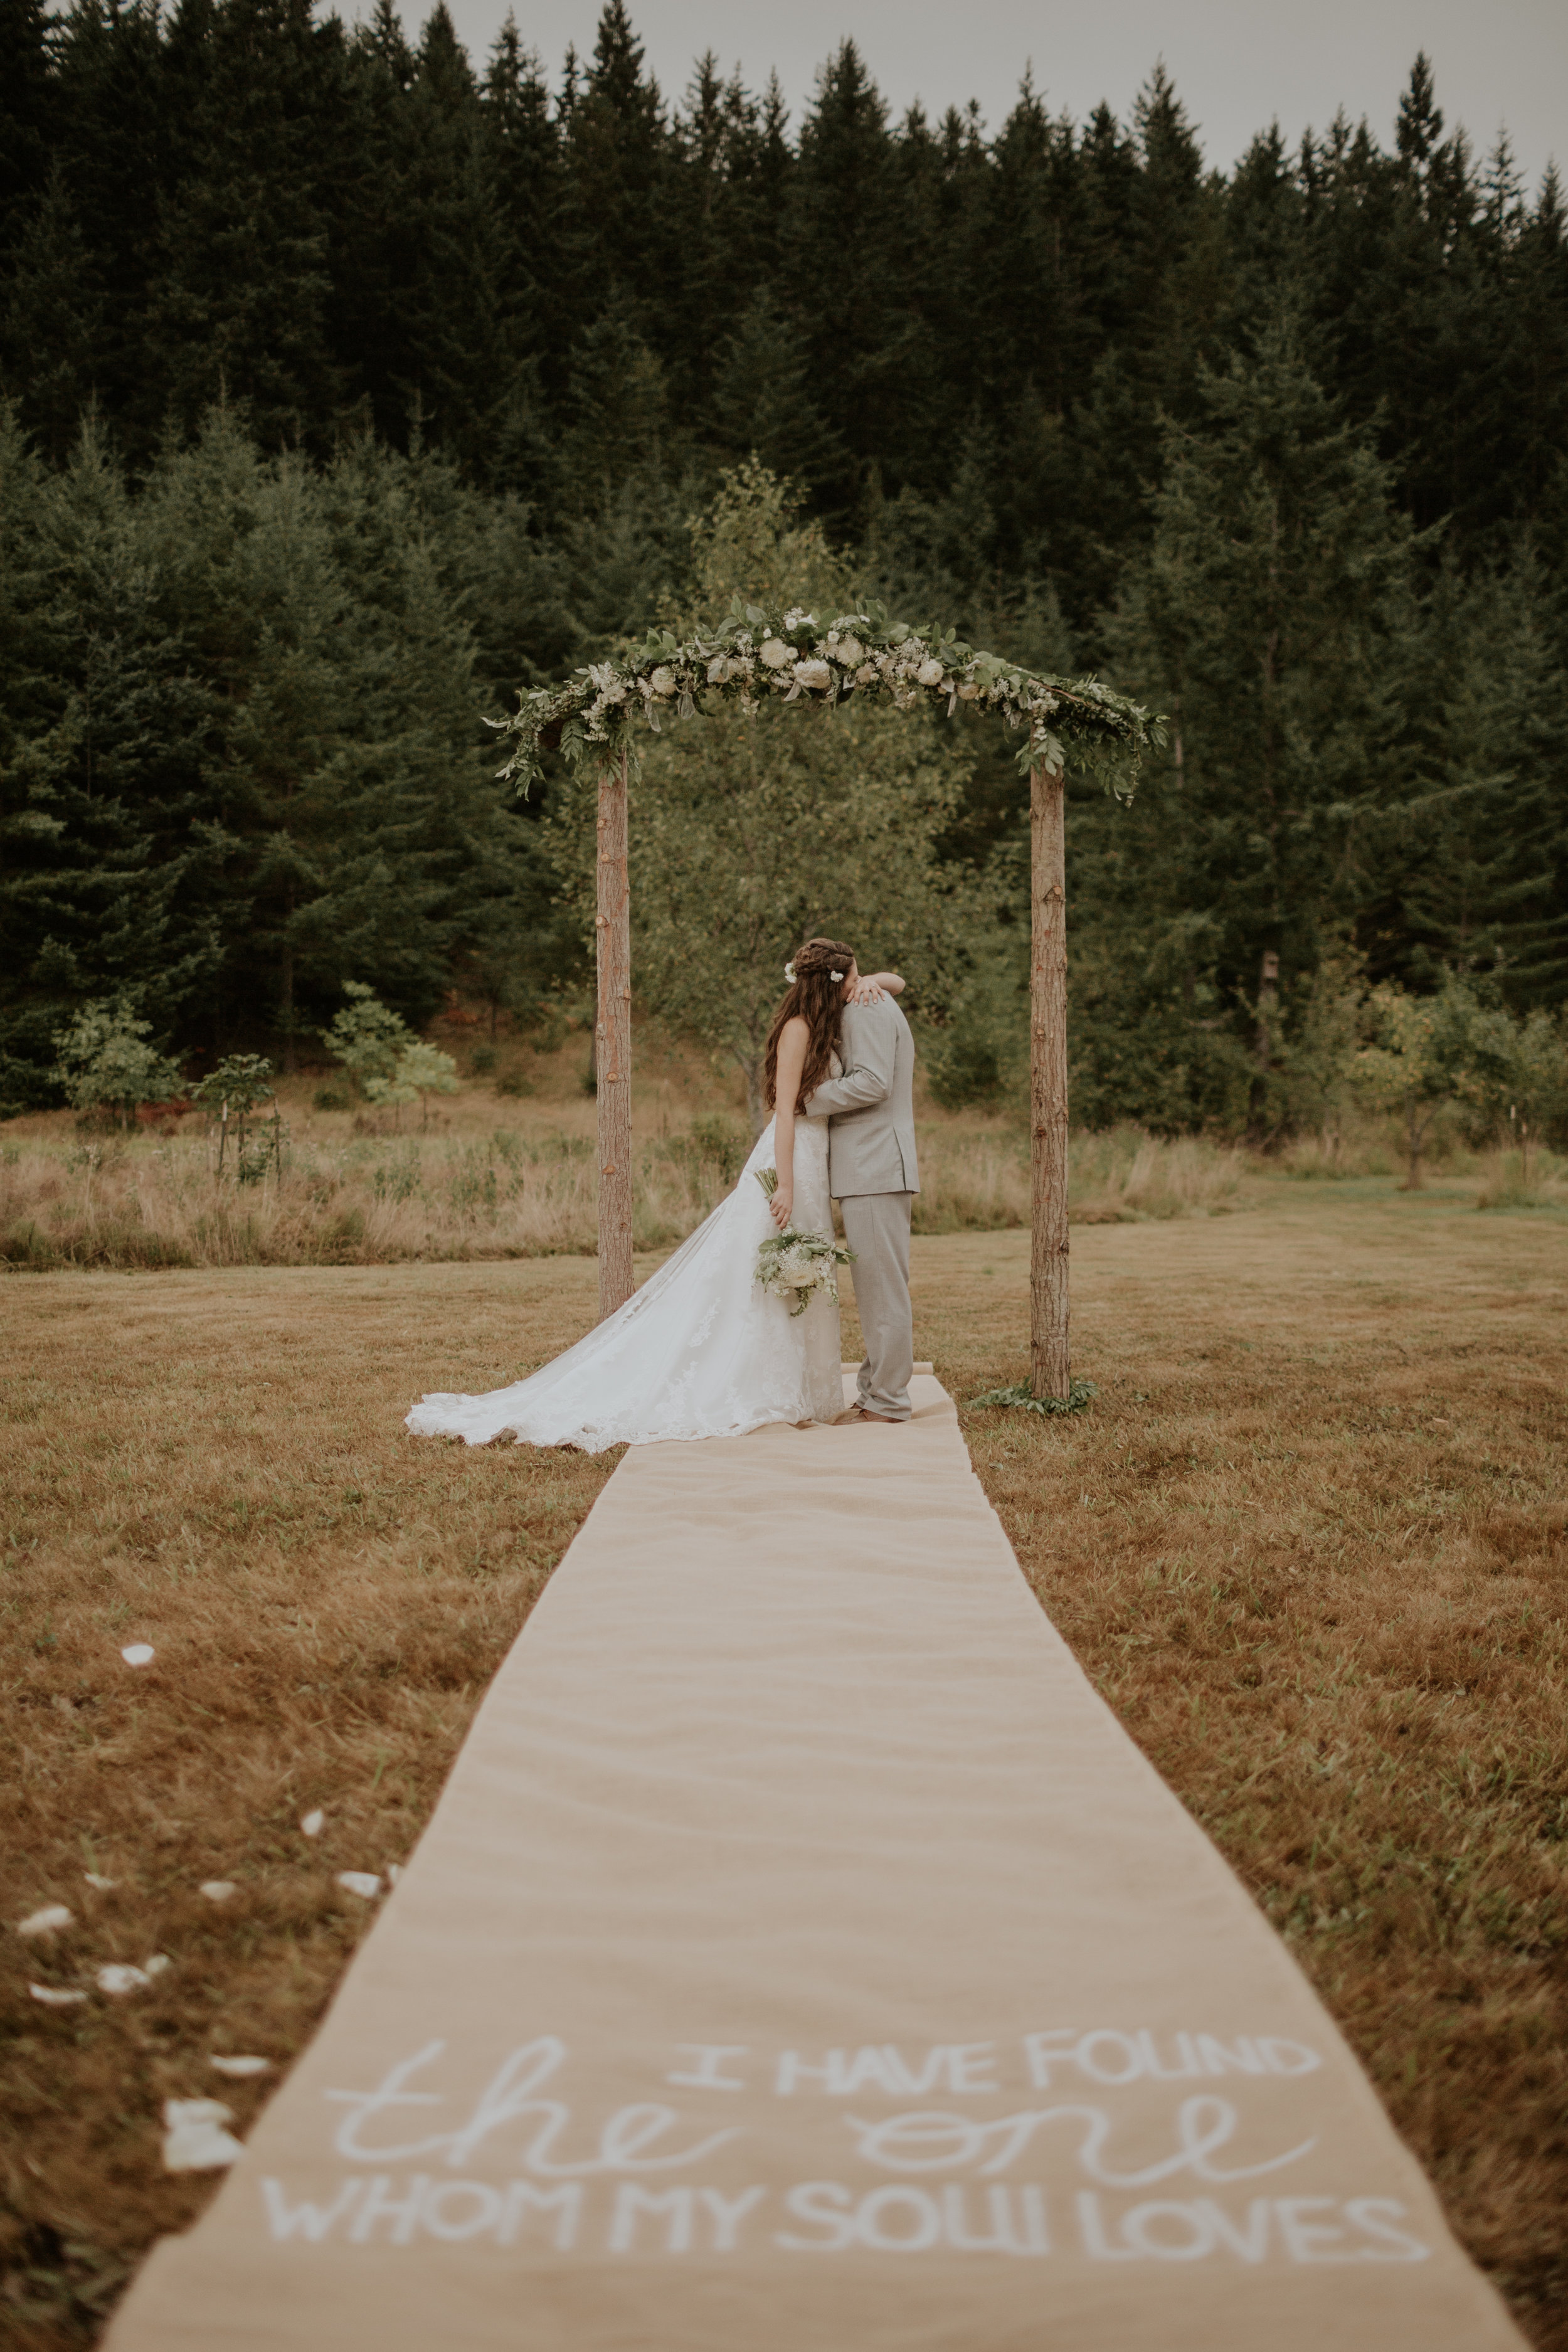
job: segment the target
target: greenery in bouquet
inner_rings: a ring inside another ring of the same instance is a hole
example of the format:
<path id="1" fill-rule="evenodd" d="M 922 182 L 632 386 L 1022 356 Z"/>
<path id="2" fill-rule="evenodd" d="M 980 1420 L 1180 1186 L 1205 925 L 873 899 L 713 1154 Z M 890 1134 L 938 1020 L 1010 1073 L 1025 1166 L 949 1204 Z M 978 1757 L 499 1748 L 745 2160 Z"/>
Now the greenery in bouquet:
<path id="1" fill-rule="evenodd" d="M 837 1266 L 854 1263 L 855 1253 L 828 1235 L 789 1228 L 768 1236 L 760 1246 L 755 1278 L 765 1293 L 789 1298 L 792 1318 L 805 1312 L 815 1292 L 820 1290 L 837 1303 Z M 777 1189 L 777 1170 L 770 1168 L 756 1171 L 757 1180 L 771 1201 Z"/>

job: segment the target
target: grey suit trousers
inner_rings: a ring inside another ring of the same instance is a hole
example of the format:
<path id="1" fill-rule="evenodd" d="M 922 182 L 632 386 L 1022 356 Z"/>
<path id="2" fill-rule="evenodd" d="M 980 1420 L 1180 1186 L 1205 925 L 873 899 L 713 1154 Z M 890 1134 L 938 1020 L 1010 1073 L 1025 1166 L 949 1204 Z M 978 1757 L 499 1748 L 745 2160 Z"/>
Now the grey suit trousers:
<path id="1" fill-rule="evenodd" d="M 865 1339 L 867 1355 L 858 1371 L 858 1398 L 865 1412 L 895 1421 L 910 1416 L 909 1384 L 913 1370 L 912 1315 L 909 1286 L 910 1232 L 913 1194 L 907 1192 L 851 1195 L 839 1202 L 847 1240 L 857 1255 L 851 1271 L 855 1298 Z"/>

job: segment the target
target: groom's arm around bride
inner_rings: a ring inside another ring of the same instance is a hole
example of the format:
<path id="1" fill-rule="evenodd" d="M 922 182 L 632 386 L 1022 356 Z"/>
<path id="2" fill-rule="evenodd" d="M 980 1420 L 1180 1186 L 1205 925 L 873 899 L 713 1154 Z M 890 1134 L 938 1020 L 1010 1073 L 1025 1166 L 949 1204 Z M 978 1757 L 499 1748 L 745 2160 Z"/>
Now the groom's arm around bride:
<path id="1" fill-rule="evenodd" d="M 919 1188 L 912 1108 L 913 1043 L 908 1023 L 896 1003 L 886 995 L 876 1003 L 847 1004 L 842 1016 L 843 1074 L 822 1083 L 806 1101 L 807 1117 L 829 1118 L 829 1187 L 841 1206 L 847 1239 L 857 1255 L 851 1276 L 867 1348 L 858 1378 L 858 1412 L 873 1420 L 897 1421 L 910 1416 L 908 1387 L 913 1366 L 912 1319 L 909 1288 L 909 1239 L 912 1200 Z"/>

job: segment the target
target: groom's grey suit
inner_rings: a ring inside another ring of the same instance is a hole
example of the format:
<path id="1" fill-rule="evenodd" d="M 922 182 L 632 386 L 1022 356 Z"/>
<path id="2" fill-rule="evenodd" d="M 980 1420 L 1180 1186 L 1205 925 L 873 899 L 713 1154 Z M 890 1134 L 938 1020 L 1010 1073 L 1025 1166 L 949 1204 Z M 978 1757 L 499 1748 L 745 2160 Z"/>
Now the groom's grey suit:
<path id="1" fill-rule="evenodd" d="M 851 1279 L 868 1350 L 858 1374 L 858 1400 L 866 1412 L 893 1421 L 910 1417 L 908 1387 L 913 1366 L 912 1318 L 909 1286 L 909 1242 L 912 1199 L 919 1187 L 912 1109 L 913 1042 L 907 1021 L 891 997 L 876 1003 L 846 1006 L 841 1020 L 843 1073 L 820 1084 L 806 1101 L 807 1116 L 829 1118 L 829 1190 L 841 1205 L 847 1239 L 857 1254 Z"/>

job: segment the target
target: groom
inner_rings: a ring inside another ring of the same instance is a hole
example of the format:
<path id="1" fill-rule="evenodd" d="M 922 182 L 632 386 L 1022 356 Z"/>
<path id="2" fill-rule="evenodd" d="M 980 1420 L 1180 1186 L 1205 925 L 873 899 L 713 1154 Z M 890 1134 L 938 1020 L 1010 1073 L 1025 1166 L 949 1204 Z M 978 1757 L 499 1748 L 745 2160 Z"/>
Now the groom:
<path id="1" fill-rule="evenodd" d="M 867 1349 L 858 1379 L 858 1401 L 842 1421 L 896 1422 L 910 1418 L 909 1381 L 913 1370 L 912 1314 L 909 1285 L 909 1248 L 912 1200 L 919 1188 L 912 1110 L 913 1042 L 908 1023 L 893 998 L 885 994 L 869 1003 L 847 1003 L 841 1018 L 844 1074 L 820 1083 L 805 1102 L 808 1118 L 828 1118 L 830 1192 L 839 1201 L 847 1242 L 856 1254 L 852 1283 Z"/>

